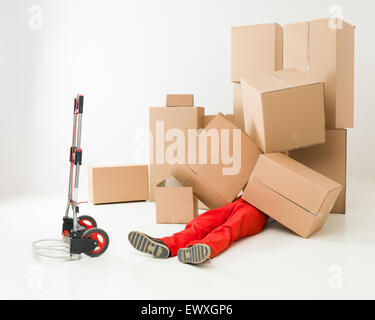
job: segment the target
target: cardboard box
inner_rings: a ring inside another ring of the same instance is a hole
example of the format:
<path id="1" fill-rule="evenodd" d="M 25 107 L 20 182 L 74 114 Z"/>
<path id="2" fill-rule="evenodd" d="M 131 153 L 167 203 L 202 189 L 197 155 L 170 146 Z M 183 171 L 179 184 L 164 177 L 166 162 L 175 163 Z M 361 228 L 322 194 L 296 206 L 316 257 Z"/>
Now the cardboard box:
<path id="1" fill-rule="evenodd" d="M 206 115 L 204 116 L 203 127 L 206 127 L 210 122 L 216 115 Z M 225 116 L 228 120 L 234 124 L 235 124 L 235 118 L 233 114 L 225 114 Z"/>
<path id="2" fill-rule="evenodd" d="M 296 68 L 306 73 L 313 78 L 325 82 L 325 100 L 326 122 L 327 128 L 352 128 L 354 124 L 354 31 L 355 27 L 343 21 L 336 18 L 328 18 L 313 21 L 291 24 L 284 26 L 283 30 L 284 48 L 284 68 Z"/>
<path id="3" fill-rule="evenodd" d="M 194 197 L 192 188 L 183 186 L 174 179 L 166 179 L 159 183 L 155 188 L 156 210 L 156 223 L 172 223 L 176 224 L 181 223 L 188 223 L 198 215 L 197 199 Z"/>
<path id="4" fill-rule="evenodd" d="M 194 105 L 194 95 L 192 94 L 167 94 L 166 99 L 166 106 L 169 107 L 193 107 Z"/>
<path id="5" fill-rule="evenodd" d="M 206 211 L 210 209 L 203 203 L 199 200 L 198 201 L 198 209 L 205 210 L 206 210 Z"/>
<path id="6" fill-rule="evenodd" d="M 340 184 L 328 178 L 281 153 L 272 153 L 260 156 L 252 174 L 242 197 L 243 199 L 291 230 L 305 238 L 309 237 L 321 228 L 325 222 L 342 188 Z"/>
<path id="7" fill-rule="evenodd" d="M 94 204 L 112 203 L 123 202 L 148 200 L 148 165 L 124 165 L 122 166 L 105 166 L 95 167 L 91 166 L 88 168 L 89 190 L 89 200 Z"/>
<path id="8" fill-rule="evenodd" d="M 289 70 L 276 71 L 269 73 L 253 74 L 241 79 L 241 90 L 244 113 L 245 131 L 257 144 L 263 152 L 267 153 L 291 150 L 325 142 L 324 88 L 324 84 L 307 76 L 302 72 L 295 69 L 287 69 Z"/>
<path id="9" fill-rule="evenodd" d="M 166 133 L 171 129 L 178 129 L 184 139 L 185 149 L 185 159 L 179 159 L 180 163 L 185 163 L 189 153 L 189 129 L 197 130 L 203 128 L 204 108 L 202 107 L 180 107 L 176 108 L 158 107 L 153 107 L 149 109 L 150 123 L 150 133 L 151 133 L 150 148 L 150 201 L 155 201 L 154 192 L 154 187 L 163 180 L 172 177 L 169 173 L 169 168 L 171 165 L 164 155 L 170 147 L 175 144 L 177 138 L 172 141 L 166 141 Z M 162 120 L 163 128 L 160 129 L 162 136 L 157 140 L 156 123 L 158 120 L 160 125 Z"/>
<path id="10" fill-rule="evenodd" d="M 227 119 L 223 114 L 219 113 L 199 134 L 198 146 L 200 158 L 202 152 L 207 152 L 207 161 L 205 163 L 199 159 L 196 164 L 180 165 L 175 165 L 171 167 L 171 173 L 182 185 L 193 187 L 193 194 L 200 200 L 210 209 L 217 208 L 233 201 L 247 182 L 250 175 L 261 152 L 254 142 L 245 134 Z M 222 154 L 227 154 L 228 150 L 232 157 L 231 164 Z M 229 142 L 228 148 L 223 147 L 226 141 Z M 216 138 L 210 139 L 207 138 L 209 134 Z"/>
<path id="11" fill-rule="evenodd" d="M 283 68 L 282 63 L 282 29 L 280 25 L 276 23 L 269 24 L 265 24 L 257 25 L 232 27 L 231 38 L 231 62 L 232 82 L 240 82 L 240 78 L 256 72 L 271 72 L 275 70 L 280 70 Z"/>
<path id="12" fill-rule="evenodd" d="M 346 169 L 347 147 L 347 129 L 333 129 L 326 131 L 326 142 L 323 144 L 295 150 L 289 152 L 290 157 L 316 171 L 341 184 L 343 188 L 331 212 L 336 213 L 345 213 L 346 209 Z"/>
<path id="13" fill-rule="evenodd" d="M 233 111 L 234 115 L 235 125 L 242 130 L 245 131 L 244 118 L 241 90 L 241 84 L 239 83 L 233 83 Z"/>

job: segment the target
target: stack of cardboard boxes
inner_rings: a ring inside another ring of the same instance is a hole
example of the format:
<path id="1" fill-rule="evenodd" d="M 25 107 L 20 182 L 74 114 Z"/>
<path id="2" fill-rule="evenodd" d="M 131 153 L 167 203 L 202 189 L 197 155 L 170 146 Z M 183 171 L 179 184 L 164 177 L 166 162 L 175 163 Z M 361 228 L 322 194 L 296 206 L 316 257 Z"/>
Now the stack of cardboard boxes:
<path id="1" fill-rule="evenodd" d="M 232 80 L 234 84 L 234 107 L 235 121 L 241 125 L 247 133 L 254 137 L 254 120 L 252 104 L 249 100 L 249 93 L 241 91 L 240 79 L 244 77 L 242 86 L 246 86 L 246 77 L 261 72 L 269 74 L 274 70 L 295 68 L 307 74 L 311 79 L 324 82 L 325 138 L 325 143 L 299 149 L 297 145 L 288 151 L 289 156 L 322 174 L 338 182 L 344 187 L 331 212 L 337 213 L 345 213 L 346 207 L 346 186 L 347 128 L 353 128 L 354 100 L 354 33 L 355 27 L 337 18 L 331 18 L 286 25 L 282 27 L 276 24 L 236 27 L 232 28 Z M 296 115 L 286 114 L 282 118 L 273 111 L 273 121 L 288 121 L 284 119 Z M 273 54 L 262 54 L 257 50 L 263 50 L 268 40 L 267 49 Z M 256 66 L 250 64 L 247 60 L 260 61 Z M 243 105 L 242 98 L 247 100 L 245 110 Z M 270 123 L 267 117 L 266 125 L 276 125 Z M 259 118 L 255 125 L 260 125 Z M 248 117 L 244 123 L 243 117 Z M 253 48 L 255 52 L 248 49 Z"/>
<path id="2" fill-rule="evenodd" d="M 330 212 L 345 213 L 346 157 L 346 128 L 353 128 L 354 27 L 338 19 L 324 19 L 315 21 L 294 24 L 281 27 L 278 23 L 232 28 L 232 78 L 234 94 L 234 115 L 205 115 L 204 107 L 194 107 L 194 97 L 190 94 L 167 95 L 166 107 L 150 107 L 150 161 L 148 175 L 144 167 L 90 168 L 90 196 L 93 203 L 147 200 L 156 201 L 156 222 L 161 223 L 187 223 L 198 215 L 197 207 L 213 209 L 227 204 L 239 196 L 302 237 L 308 237 L 321 228 Z M 137 173 L 130 183 L 134 188 L 130 190 L 124 181 L 131 177 L 132 168 L 137 168 Z M 145 194 L 145 186 L 149 186 L 149 193 Z"/>

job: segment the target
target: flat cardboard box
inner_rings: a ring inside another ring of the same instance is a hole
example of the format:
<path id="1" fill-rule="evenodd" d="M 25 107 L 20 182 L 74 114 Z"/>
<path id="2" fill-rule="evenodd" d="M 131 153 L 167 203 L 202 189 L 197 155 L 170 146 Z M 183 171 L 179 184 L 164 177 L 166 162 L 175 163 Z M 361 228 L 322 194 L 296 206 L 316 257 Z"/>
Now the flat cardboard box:
<path id="1" fill-rule="evenodd" d="M 240 78 L 256 72 L 271 72 L 275 70 L 280 70 L 283 68 L 282 63 L 282 29 L 280 25 L 276 23 L 269 24 L 265 24 L 257 25 L 232 27 L 231 36 L 231 71 L 232 82 L 240 82 Z"/>
<path id="2" fill-rule="evenodd" d="M 166 106 L 169 107 L 193 107 L 194 105 L 194 95 L 192 94 L 167 94 L 166 99 Z"/>
<path id="3" fill-rule="evenodd" d="M 206 127 L 210 122 L 216 115 L 206 115 L 204 116 L 204 120 L 203 123 L 204 121 L 203 127 Z M 225 114 L 225 116 L 228 120 L 234 124 L 235 124 L 235 118 L 233 114 Z"/>
<path id="4" fill-rule="evenodd" d="M 89 190 L 89 199 L 91 203 L 96 204 L 113 203 L 135 201 L 141 201 L 148 200 L 148 165 L 124 165 L 122 166 L 91 166 L 88 168 Z"/>
<path id="5" fill-rule="evenodd" d="M 171 223 L 175 224 L 184 223 L 189 223 L 193 219 L 198 216 L 197 199 L 194 197 L 192 188 L 183 186 L 174 179 L 166 179 L 159 183 L 155 188 L 156 210 L 156 223 Z"/>
<path id="6" fill-rule="evenodd" d="M 276 71 L 269 73 L 253 74 L 241 79 L 241 89 L 244 114 L 245 131 L 257 144 L 264 153 L 280 152 L 295 149 L 325 142 L 324 88 L 324 84 L 309 77 L 302 72 L 295 69 L 286 69 L 288 70 Z"/>
<path id="7" fill-rule="evenodd" d="M 189 152 L 188 133 L 189 129 L 197 130 L 203 128 L 204 108 L 202 107 L 180 107 L 176 108 L 160 107 L 152 107 L 149 109 L 150 123 L 150 131 L 151 135 L 150 146 L 150 184 L 149 182 L 150 190 L 150 201 L 155 201 L 154 192 L 154 187 L 163 180 L 169 178 L 173 178 L 169 172 L 169 167 L 172 165 L 166 161 L 165 154 L 170 146 L 176 142 L 174 141 L 165 141 L 165 136 L 168 130 L 173 129 L 178 129 L 183 133 L 185 148 L 185 159 L 180 159 L 180 163 L 184 163 L 187 161 Z M 157 144 L 156 137 L 156 121 L 163 121 L 164 131 L 163 129 L 164 143 L 162 143 L 163 138 L 159 139 Z"/>
<path id="8" fill-rule="evenodd" d="M 334 213 L 345 213 L 346 209 L 346 170 L 347 148 L 347 129 L 333 129 L 326 131 L 326 142 L 323 144 L 295 150 L 289 152 L 290 157 L 316 171 L 341 184 L 343 188 L 331 212 Z"/>
<path id="9" fill-rule="evenodd" d="M 354 125 L 354 35 L 355 27 L 337 18 L 329 18 L 287 25 L 283 27 L 284 68 L 296 68 L 304 72 L 316 80 L 324 81 L 325 85 L 325 102 L 326 122 L 327 128 L 331 129 L 338 128 L 352 128 Z"/>
<path id="10" fill-rule="evenodd" d="M 235 125 L 242 130 L 245 131 L 244 118 L 244 114 L 242 101 L 241 88 L 241 84 L 239 83 L 233 83 L 233 111 L 234 115 Z"/>
<path id="11" fill-rule="evenodd" d="M 302 237 L 307 238 L 319 230 L 325 222 L 342 188 L 340 184 L 326 177 L 281 153 L 272 153 L 260 156 L 252 174 L 242 197 L 246 201 L 283 225 L 296 233 Z"/>
<path id="12" fill-rule="evenodd" d="M 248 180 L 250 175 L 261 152 L 254 142 L 241 130 L 228 120 L 223 114 L 219 113 L 199 134 L 198 141 L 199 157 L 203 148 L 205 148 L 204 152 L 207 152 L 207 162 L 199 161 L 195 164 L 181 165 L 175 165 L 171 167 L 171 173 L 182 185 L 193 187 L 193 194 L 200 200 L 210 209 L 218 208 L 233 201 L 237 196 Z M 223 151 L 226 155 L 229 149 L 232 158 L 231 162 L 223 157 Z M 204 138 L 211 134 L 217 133 L 217 139 Z M 229 141 L 228 148 L 223 148 L 225 141 Z M 218 158 L 217 162 L 213 161 Z M 205 140 L 207 144 L 203 143 Z"/>

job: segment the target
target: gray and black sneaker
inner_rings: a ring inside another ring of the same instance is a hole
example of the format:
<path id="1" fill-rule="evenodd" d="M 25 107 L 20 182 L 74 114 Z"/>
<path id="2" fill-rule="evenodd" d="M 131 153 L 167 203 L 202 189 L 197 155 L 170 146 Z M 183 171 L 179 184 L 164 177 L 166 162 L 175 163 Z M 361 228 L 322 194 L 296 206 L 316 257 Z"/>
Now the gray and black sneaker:
<path id="1" fill-rule="evenodd" d="M 208 260 L 210 260 L 211 250 L 210 246 L 209 246 L 205 244 L 197 244 L 190 247 L 181 249 L 178 250 L 178 257 L 179 261 L 183 263 L 194 264 L 200 264 Z"/>
<path id="2" fill-rule="evenodd" d="M 154 257 L 163 259 L 168 258 L 170 254 L 170 250 L 167 245 L 160 240 L 149 236 L 140 232 L 136 231 L 131 231 L 128 236 L 129 241 L 133 247 L 139 251 L 152 255 Z"/>

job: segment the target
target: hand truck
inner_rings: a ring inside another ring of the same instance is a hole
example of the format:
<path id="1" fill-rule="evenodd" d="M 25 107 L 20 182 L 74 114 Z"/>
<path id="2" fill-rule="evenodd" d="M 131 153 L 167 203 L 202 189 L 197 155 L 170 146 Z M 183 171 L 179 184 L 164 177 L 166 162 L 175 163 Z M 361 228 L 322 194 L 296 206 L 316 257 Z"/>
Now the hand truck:
<path id="1" fill-rule="evenodd" d="M 63 240 L 53 240 L 49 239 L 37 241 L 32 244 L 37 255 L 50 258 L 69 260 L 79 259 L 81 252 L 91 257 L 98 257 L 106 251 L 109 245 L 109 239 L 108 235 L 104 230 L 97 228 L 97 223 L 94 218 L 88 215 L 84 215 L 78 216 L 79 212 L 79 206 L 78 197 L 79 175 L 82 162 L 81 135 L 83 106 L 84 96 L 78 94 L 74 101 L 73 135 L 69 158 L 70 163 L 69 178 L 68 199 L 63 220 L 62 232 Z M 72 212 L 72 218 L 69 215 L 70 208 Z"/>

